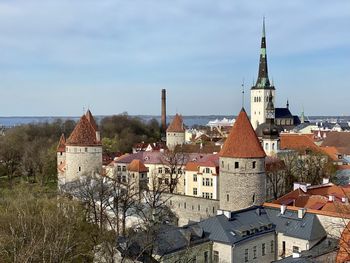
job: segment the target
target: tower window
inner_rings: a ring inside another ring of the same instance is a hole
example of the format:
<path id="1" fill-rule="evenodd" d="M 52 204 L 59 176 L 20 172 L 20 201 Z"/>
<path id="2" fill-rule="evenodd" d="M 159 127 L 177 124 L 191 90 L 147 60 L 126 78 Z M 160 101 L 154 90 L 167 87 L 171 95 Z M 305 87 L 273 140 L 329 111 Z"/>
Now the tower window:
<path id="1" fill-rule="evenodd" d="M 78 171 L 79 169 L 79 173 L 81 171 L 81 167 L 79 165 Z"/>
<path id="2" fill-rule="evenodd" d="M 227 194 L 227 202 L 231 201 L 230 200 L 229 194 Z"/>
<path id="3" fill-rule="evenodd" d="M 239 167 L 239 162 L 235 162 L 235 169 L 238 169 Z"/>
<path id="4" fill-rule="evenodd" d="M 221 164 L 222 168 L 224 168 L 224 162 L 223 160 Z"/>
<path id="5" fill-rule="evenodd" d="M 88 152 L 88 148 L 86 146 L 85 148 L 85 152 Z"/>
<path id="6" fill-rule="evenodd" d="M 256 161 L 253 161 L 252 166 L 253 169 L 257 168 L 256 167 Z"/>

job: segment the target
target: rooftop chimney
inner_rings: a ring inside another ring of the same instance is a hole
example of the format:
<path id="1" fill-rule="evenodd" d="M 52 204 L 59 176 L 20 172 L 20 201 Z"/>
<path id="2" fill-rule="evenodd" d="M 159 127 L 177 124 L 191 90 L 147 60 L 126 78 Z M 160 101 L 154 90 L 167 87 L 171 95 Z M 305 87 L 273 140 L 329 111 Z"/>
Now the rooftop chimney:
<path id="1" fill-rule="evenodd" d="M 287 208 L 287 206 L 286 205 L 281 205 L 281 213 L 283 216 L 285 212 Z"/>
<path id="2" fill-rule="evenodd" d="M 166 128 L 166 90 L 164 89 L 162 89 L 161 94 L 161 130 L 162 134 L 165 134 L 166 130 L 167 126 Z"/>
<path id="3" fill-rule="evenodd" d="M 298 210 L 298 217 L 299 219 L 303 219 L 304 216 L 306 212 L 306 209 L 305 208 L 301 208 L 299 209 Z"/>
<path id="4" fill-rule="evenodd" d="M 335 200 L 335 196 L 333 195 L 329 195 L 329 200 L 327 201 L 332 202 L 336 201 Z"/>

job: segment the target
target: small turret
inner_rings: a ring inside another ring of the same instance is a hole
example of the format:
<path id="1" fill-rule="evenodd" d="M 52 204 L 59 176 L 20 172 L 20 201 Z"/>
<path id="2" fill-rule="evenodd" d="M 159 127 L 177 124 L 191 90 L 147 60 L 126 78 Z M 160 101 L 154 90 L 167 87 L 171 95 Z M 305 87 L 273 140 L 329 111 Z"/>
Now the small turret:
<path id="1" fill-rule="evenodd" d="M 166 138 L 167 143 L 167 147 L 171 150 L 174 150 L 177 145 L 183 145 L 185 142 L 185 130 L 183 122 L 182 116 L 178 114 L 177 113 L 171 123 L 167 129 Z"/>

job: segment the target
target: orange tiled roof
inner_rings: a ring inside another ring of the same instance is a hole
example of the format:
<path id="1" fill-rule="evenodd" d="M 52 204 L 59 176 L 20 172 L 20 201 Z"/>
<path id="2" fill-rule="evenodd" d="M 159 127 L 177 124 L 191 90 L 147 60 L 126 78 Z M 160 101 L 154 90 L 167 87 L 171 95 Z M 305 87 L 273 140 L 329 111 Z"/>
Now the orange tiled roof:
<path id="1" fill-rule="evenodd" d="M 285 149 L 292 150 L 301 151 L 310 150 L 318 152 L 320 152 L 320 148 L 316 145 L 311 137 L 307 135 L 303 134 L 281 134 L 280 138 L 281 146 L 280 146 L 282 150 L 287 150 Z"/>
<path id="2" fill-rule="evenodd" d="M 188 162 L 185 167 L 186 172 L 187 171 L 191 171 L 196 172 L 199 170 L 199 163 L 195 162 Z"/>
<path id="3" fill-rule="evenodd" d="M 243 158 L 264 158 L 266 155 L 258 139 L 254 130 L 244 109 L 242 109 L 233 127 L 220 152 L 220 157 Z"/>
<path id="4" fill-rule="evenodd" d="M 323 146 L 325 147 L 320 147 L 322 151 L 330 157 L 333 161 L 337 161 L 338 159 L 339 150 L 335 147 L 329 146 Z"/>
<path id="5" fill-rule="evenodd" d="M 66 145 L 71 146 L 100 146 L 102 142 L 98 141 L 97 142 L 96 132 L 95 130 L 85 115 L 83 115 L 68 139 L 66 143 Z"/>
<path id="6" fill-rule="evenodd" d="M 66 140 L 64 134 L 62 134 L 60 138 L 59 144 L 58 144 L 57 148 L 57 152 L 65 152 L 66 144 Z"/>
<path id="7" fill-rule="evenodd" d="M 307 191 L 305 193 L 302 189 L 297 189 L 274 201 L 271 203 L 282 205 L 282 204 L 289 205 L 294 207 L 311 209 L 312 210 L 316 210 L 328 213 L 341 213 L 350 215 L 350 204 L 342 202 L 342 198 L 345 197 L 350 198 L 350 186 L 338 186 L 330 183 L 325 185 L 313 186 L 307 187 Z M 334 201 L 329 201 L 329 196 L 331 195 L 335 197 Z"/>
<path id="8" fill-rule="evenodd" d="M 185 130 L 183 126 L 183 120 L 181 115 L 176 114 L 174 118 L 169 126 L 167 130 L 167 132 L 185 132 Z"/>
<path id="9" fill-rule="evenodd" d="M 132 172 L 136 172 L 140 173 L 144 172 L 148 172 L 148 168 L 139 160 L 135 159 L 128 165 L 128 171 Z"/>
<path id="10" fill-rule="evenodd" d="M 339 242 L 339 250 L 337 254 L 336 261 L 336 263 L 342 263 L 350 261 L 350 221 L 344 229 Z"/>
<path id="11" fill-rule="evenodd" d="M 92 114 L 90 110 L 88 110 L 85 115 L 88 120 L 96 132 L 97 130 L 98 132 L 98 127 Z"/>

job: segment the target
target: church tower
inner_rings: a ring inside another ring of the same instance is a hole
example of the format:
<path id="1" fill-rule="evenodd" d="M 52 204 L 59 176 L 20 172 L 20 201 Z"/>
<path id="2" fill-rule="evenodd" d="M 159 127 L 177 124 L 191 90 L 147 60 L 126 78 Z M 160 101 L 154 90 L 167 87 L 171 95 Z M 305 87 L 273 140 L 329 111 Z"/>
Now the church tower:
<path id="1" fill-rule="evenodd" d="M 270 82 L 268 75 L 268 70 L 266 48 L 266 41 L 265 24 L 265 20 L 263 20 L 263 29 L 262 33 L 261 46 L 260 57 L 258 78 L 256 83 L 251 89 L 251 122 L 254 129 L 256 129 L 258 126 L 266 121 L 266 109 L 268 102 L 268 97 L 271 92 L 272 96 L 273 103 L 275 100 L 275 88 Z"/>
<path id="2" fill-rule="evenodd" d="M 220 205 L 220 209 L 226 211 L 234 211 L 247 208 L 256 205 L 260 205 L 264 203 L 266 190 L 265 159 L 266 155 L 258 139 L 246 113 L 244 109 L 242 109 L 231 131 L 220 152 L 220 176 L 219 180 Z"/>
<path id="3" fill-rule="evenodd" d="M 262 136 L 263 146 L 265 152 L 268 156 L 272 156 L 278 153 L 280 146 L 279 130 L 275 124 L 275 108 L 273 102 L 273 98 L 272 93 L 271 91 L 268 98 L 268 102 L 266 110 L 266 125 L 263 130 L 263 138 Z"/>
<path id="4" fill-rule="evenodd" d="M 65 143 L 65 160 L 64 173 L 59 173 L 58 176 L 59 187 L 67 183 L 77 180 L 84 175 L 90 175 L 96 173 L 100 173 L 102 168 L 102 146 L 97 125 L 90 111 L 84 114 Z"/>

